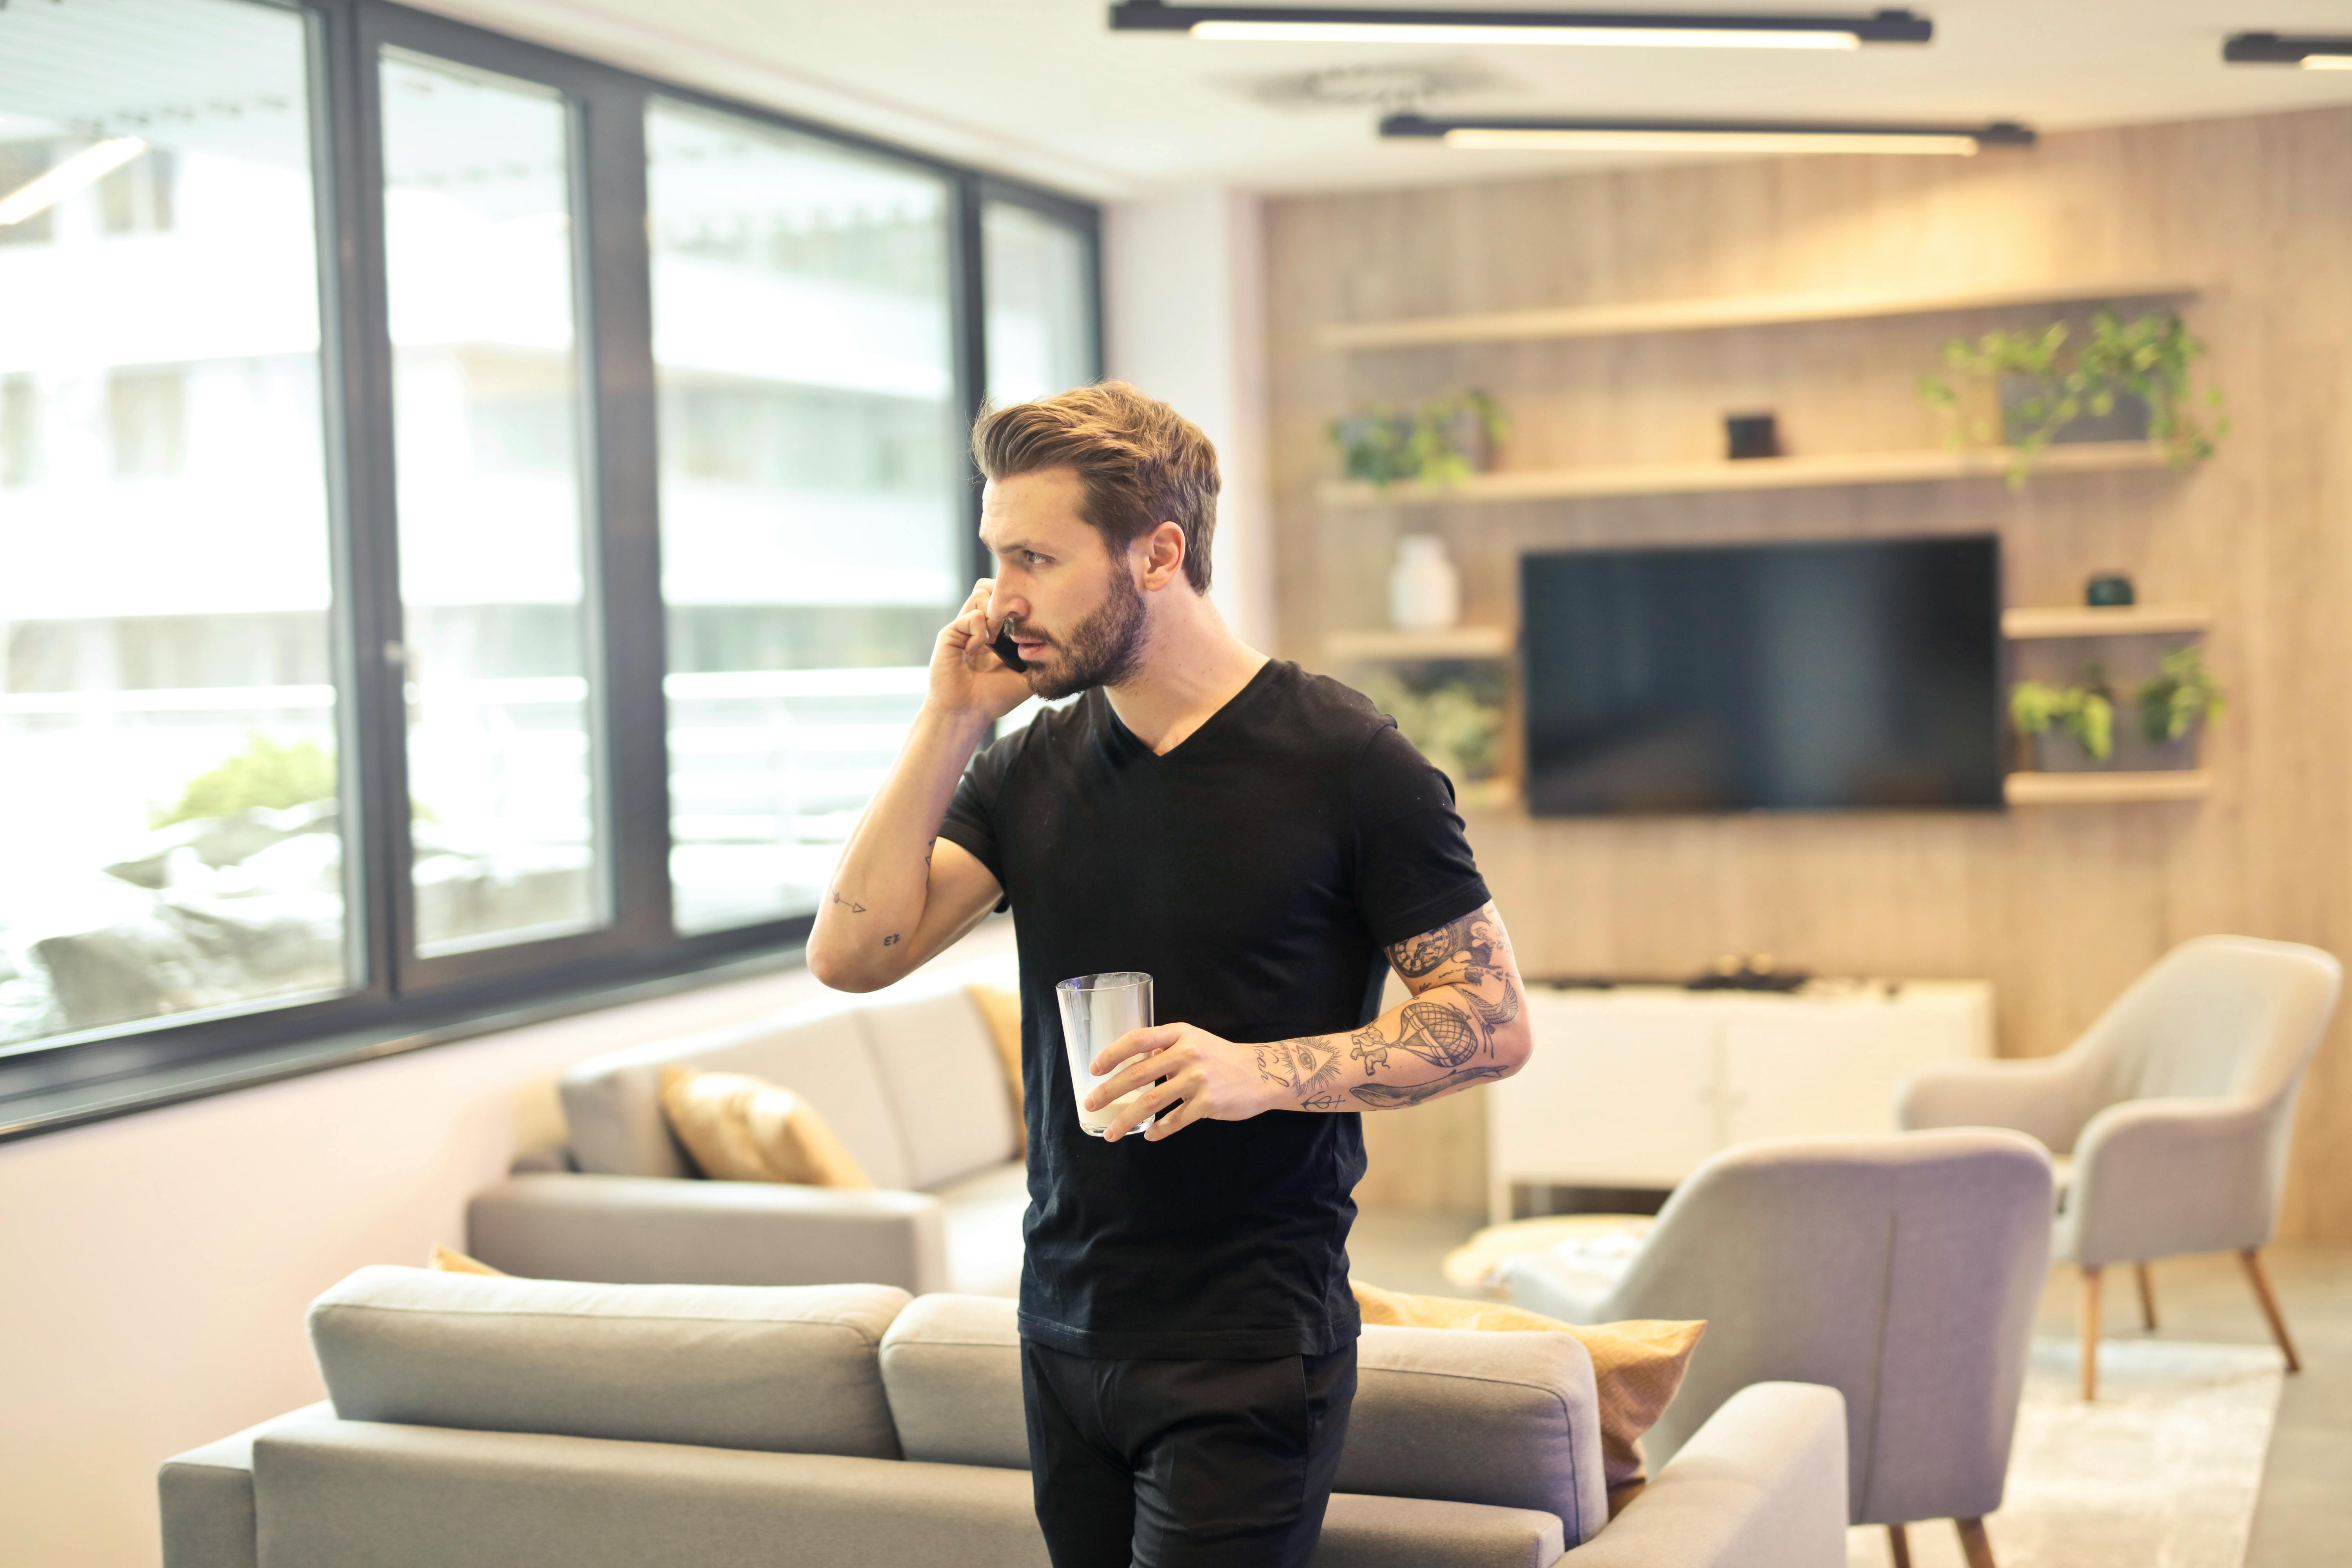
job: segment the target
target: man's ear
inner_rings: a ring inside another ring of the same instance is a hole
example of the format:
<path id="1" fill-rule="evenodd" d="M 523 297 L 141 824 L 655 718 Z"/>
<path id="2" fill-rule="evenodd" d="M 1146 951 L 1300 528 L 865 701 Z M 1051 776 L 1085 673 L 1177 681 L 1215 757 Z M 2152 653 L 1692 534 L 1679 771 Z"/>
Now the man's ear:
<path id="1" fill-rule="evenodd" d="M 1162 521 L 1137 542 L 1142 554 L 1143 573 L 1139 585 L 1145 592 L 1156 592 L 1182 576 L 1187 542 L 1181 526 L 1171 521 Z"/>

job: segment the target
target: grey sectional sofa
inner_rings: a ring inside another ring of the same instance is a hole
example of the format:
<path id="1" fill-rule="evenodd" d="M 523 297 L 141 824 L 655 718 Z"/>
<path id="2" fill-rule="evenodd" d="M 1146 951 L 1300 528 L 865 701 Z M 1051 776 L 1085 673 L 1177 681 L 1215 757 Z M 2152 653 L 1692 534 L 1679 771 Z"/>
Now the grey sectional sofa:
<path id="1" fill-rule="evenodd" d="M 160 1476 L 165 1568 L 853 1568 L 923 1561 L 974 1568 L 1047 1568 L 1031 1509 L 1011 1302 L 858 1285 L 786 1289 L 594 1285 L 374 1268 L 355 1274 L 313 1304 L 310 1331 L 330 1399 L 167 1461 Z M 1360 1390 L 1318 1562 L 1333 1568 L 1839 1568 L 1845 1561 L 1846 1476 L 1843 1401 L 1833 1390 L 1796 1384 L 1758 1384 L 1728 1400 L 1613 1522 L 1607 1521 L 1590 1359 L 1568 1335 L 1370 1328 L 1360 1345 Z"/>
<path id="2" fill-rule="evenodd" d="M 572 1142 L 567 1149 L 534 1152 L 509 1179 L 476 1195 L 468 1209 L 468 1253 L 509 1273 L 573 1280 L 782 1286 L 864 1279 L 919 1292 L 947 1290 L 1012 1296 L 1018 1289 L 1026 1189 L 1013 1104 L 998 1052 L 967 986 L 976 980 L 1012 984 L 1010 963 L 986 962 L 931 973 L 869 998 L 825 1000 L 726 1029 L 595 1057 L 567 1072 L 560 1087 Z M 700 1180 L 667 1127 L 658 1101 L 661 1068 L 673 1063 L 751 1074 L 794 1089 L 814 1105 L 878 1186 L 867 1192 Z"/>

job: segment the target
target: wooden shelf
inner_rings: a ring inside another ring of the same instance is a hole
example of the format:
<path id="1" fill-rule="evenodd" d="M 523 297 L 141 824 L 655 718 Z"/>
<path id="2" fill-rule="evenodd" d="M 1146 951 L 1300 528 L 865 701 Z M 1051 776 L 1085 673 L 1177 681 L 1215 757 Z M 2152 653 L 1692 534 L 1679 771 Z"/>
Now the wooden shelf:
<path id="1" fill-rule="evenodd" d="M 1383 489 L 1360 481 L 1326 481 L 1318 492 L 1326 505 L 1351 508 L 1777 489 L 2002 477 L 2012 458 L 2009 448 L 1938 449 L 1551 470 L 1509 470 L 1473 475 L 1449 487 L 1398 482 Z M 2158 468 L 2168 460 L 2163 447 L 2149 442 L 2100 442 L 2047 446 L 2034 458 L 2035 476 Z"/>
<path id="2" fill-rule="evenodd" d="M 1556 308 L 1328 325 L 1318 331 L 1318 345 L 1328 350 L 1354 350 L 1638 335 L 1748 326 L 1940 313 L 2018 305 L 2193 296 L 2200 285 L 2176 278 L 2142 277 L 1932 290 L 1853 289 L 1591 307 Z"/>
<path id="3" fill-rule="evenodd" d="M 1508 626 L 1470 626 L 1438 631 L 1404 631 L 1384 630 L 1335 632 L 1326 637 L 1323 647 L 1328 658 L 1341 660 L 1478 659 L 1507 657 L 1516 644 L 1515 633 Z"/>
<path id="4" fill-rule="evenodd" d="M 2013 640 L 2067 638 L 2202 632 L 2210 626 L 2211 612 L 2201 605 L 2137 605 L 2021 607 L 2003 611 L 2001 621 L 2003 635 Z"/>
<path id="5" fill-rule="evenodd" d="M 2012 773 L 2004 779 L 2004 795 L 2011 805 L 2113 804 L 2204 799 L 2210 792 L 2211 777 L 2208 771 L 2189 770 L 2115 773 Z"/>

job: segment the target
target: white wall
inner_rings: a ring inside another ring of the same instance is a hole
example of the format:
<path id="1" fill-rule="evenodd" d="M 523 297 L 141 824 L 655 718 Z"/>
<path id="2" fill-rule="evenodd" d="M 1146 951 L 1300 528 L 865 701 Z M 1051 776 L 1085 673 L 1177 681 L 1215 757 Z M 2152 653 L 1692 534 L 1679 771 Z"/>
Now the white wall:
<path id="1" fill-rule="evenodd" d="M 308 1301 L 354 1268 L 373 1263 L 420 1264 L 431 1244 L 463 1245 L 466 1199 L 503 1174 L 515 1150 L 561 1135 L 552 1078 L 570 1064 L 598 1052 L 742 1020 L 824 994 L 798 969 L 452 1044 L 0 1145 L 0 1563 L 17 1568 L 150 1568 L 160 1561 L 153 1475 L 163 1458 L 322 1396 L 301 1326 Z M 993 921 L 936 963 L 1012 951 L 1010 921 Z"/>
<path id="2" fill-rule="evenodd" d="M 1220 187 L 1193 187 L 1110 205 L 1105 210 L 1104 279 L 1107 374 L 1171 405 L 1202 428 L 1217 448 L 1223 484 L 1213 555 L 1213 598 L 1239 636 L 1260 648 L 1272 649 L 1275 634 L 1271 501 L 1267 465 L 1267 406 L 1261 201 L 1254 195 Z"/>

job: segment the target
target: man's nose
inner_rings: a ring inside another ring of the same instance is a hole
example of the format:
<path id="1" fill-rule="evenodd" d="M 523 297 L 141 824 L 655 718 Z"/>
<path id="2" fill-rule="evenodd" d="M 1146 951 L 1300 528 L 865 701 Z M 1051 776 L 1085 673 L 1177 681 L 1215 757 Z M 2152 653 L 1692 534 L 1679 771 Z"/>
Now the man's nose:
<path id="1" fill-rule="evenodd" d="M 992 588 L 985 608 L 992 626 L 1001 626 L 1007 620 L 1025 615 L 1027 607 L 1024 597 L 1009 591 L 1000 584 Z"/>

